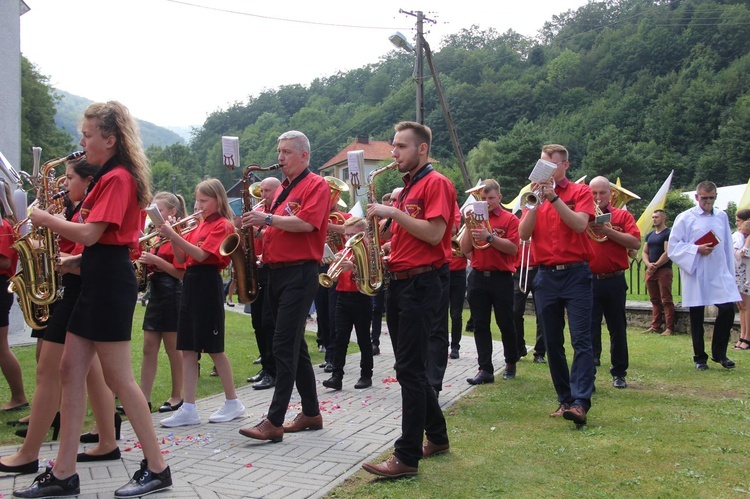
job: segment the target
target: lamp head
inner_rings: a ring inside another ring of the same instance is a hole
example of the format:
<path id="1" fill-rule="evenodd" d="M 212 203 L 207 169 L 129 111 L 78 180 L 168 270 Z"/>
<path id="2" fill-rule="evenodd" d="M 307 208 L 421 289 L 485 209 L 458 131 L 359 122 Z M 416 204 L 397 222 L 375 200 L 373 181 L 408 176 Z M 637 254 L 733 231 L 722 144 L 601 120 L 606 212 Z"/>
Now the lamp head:
<path id="1" fill-rule="evenodd" d="M 405 50 L 409 52 L 414 52 L 415 50 L 413 46 L 409 42 L 403 34 L 399 32 L 396 32 L 389 36 L 389 40 L 390 40 L 392 44 L 401 49 Z"/>

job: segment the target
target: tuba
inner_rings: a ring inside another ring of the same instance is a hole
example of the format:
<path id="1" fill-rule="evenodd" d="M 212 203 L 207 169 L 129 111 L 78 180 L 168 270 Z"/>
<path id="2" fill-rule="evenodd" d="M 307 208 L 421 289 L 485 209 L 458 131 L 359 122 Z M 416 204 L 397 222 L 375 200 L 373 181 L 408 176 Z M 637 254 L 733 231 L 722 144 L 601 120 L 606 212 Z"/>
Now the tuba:
<path id="1" fill-rule="evenodd" d="M 457 257 L 463 256 L 460 246 L 460 242 L 466 229 L 466 220 L 463 226 L 459 230 L 457 234 L 451 240 L 452 256 Z M 480 184 L 465 191 L 466 194 L 470 194 L 478 201 L 482 200 L 481 199 L 480 191 L 484 188 L 484 184 Z"/>
<path id="2" fill-rule="evenodd" d="M 362 232 L 349 239 L 346 244 L 346 249 L 351 248 L 354 260 L 356 276 L 355 282 L 360 293 L 370 296 L 375 296 L 380 290 L 383 285 L 384 275 L 383 255 L 380 245 L 379 221 L 377 216 L 367 218 L 367 233 Z M 396 167 L 398 162 L 393 162 L 388 165 L 372 171 L 369 175 L 368 195 L 367 200 L 368 204 L 376 204 L 378 200 L 375 189 L 375 178 L 381 174 Z M 365 235 L 369 236 L 369 241 L 365 241 Z"/>
<path id="3" fill-rule="evenodd" d="M 323 177 L 328 184 L 331 193 L 330 204 L 331 210 L 338 205 L 341 192 L 349 192 L 349 187 L 344 181 L 332 176 Z M 326 243 L 335 251 L 341 250 L 344 246 L 343 237 L 339 234 L 328 230 L 326 238 Z M 335 210 L 330 212 L 329 217 L 329 224 L 338 225 L 344 225 L 345 219 L 342 214 Z"/>
<path id="4" fill-rule="evenodd" d="M 468 228 L 470 230 L 477 229 L 483 226 L 492 235 L 492 228 L 488 220 L 483 217 L 478 217 L 475 211 L 474 206 L 479 203 L 484 203 L 486 206 L 486 202 L 482 201 L 477 201 L 471 205 L 465 207 L 463 214 L 465 218 L 465 223 L 464 228 Z M 477 243 L 472 236 L 472 246 L 476 249 L 487 249 L 491 244 L 486 242 L 481 243 Z M 472 211 L 468 211 L 467 208 L 472 208 Z M 464 237 L 462 230 L 461 237 Z"/>

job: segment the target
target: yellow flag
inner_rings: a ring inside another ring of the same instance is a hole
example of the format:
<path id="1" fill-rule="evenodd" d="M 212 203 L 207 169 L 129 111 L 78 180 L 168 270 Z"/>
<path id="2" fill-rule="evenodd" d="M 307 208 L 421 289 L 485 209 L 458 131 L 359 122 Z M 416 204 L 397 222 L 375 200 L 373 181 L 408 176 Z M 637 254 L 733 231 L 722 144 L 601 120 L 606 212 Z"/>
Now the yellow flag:
<path id="1" fill-rule="evenodd" d="M 652 200 L 639 218 L 637 224 L 642 235 L 645 236 L 650 231 L 653 226 L 653 222 L 651 217 L 656 209 L 664 209 L 666 202 L 667 196 L 673 176 L 674 171 L 672 170 L 669 175 Z"/>
<path id="2" fill-rule="evenodd" d="M 750 209 L 750 178 L 746 187 L 742 197 L 737 207 L 739 211 L 739 209 Z"/>

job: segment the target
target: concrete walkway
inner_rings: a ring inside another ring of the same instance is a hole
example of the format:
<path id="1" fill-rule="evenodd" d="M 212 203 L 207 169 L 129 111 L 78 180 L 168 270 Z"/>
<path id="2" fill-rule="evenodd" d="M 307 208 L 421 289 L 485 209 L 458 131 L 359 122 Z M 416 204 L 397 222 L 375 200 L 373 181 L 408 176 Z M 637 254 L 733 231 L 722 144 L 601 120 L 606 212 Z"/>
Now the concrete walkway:
<path id="1" fill-rule="evenodd" d="M 359 374 L 359 353 L 348 356 L 343 390 L 336 392 L 322 386 L 322 381 L 330 376 L 315 366 L 320 406 L 324 421 L 324 429 L 285 435 L 282 443 L 258 442 L 241 436 L 237 431 L 242 427 L 256 424 L 269 408 L 273 390 L 256 391 L 248 384 L 237 388 L 238 396 L 247 409 L 247 417 L 227 423 L 208 424 L 208 416 L 223 404 L 223 394 L 200 400 L 197 405 L 204 424 L 171 429 L 160 427 L 159 422 L 166 415 L 154 413 L 153 420 L 162 451 L 173 473 L 174 487 L 153 497 L 162 498 L 303 498 L 323 496 L 361 468 L 361 464 L 388 450 L 400 434 L 401 420 L 400 389 L 395 377 L 393 352 L 384 322 L 380 356 L 375 356 L 373 386 L 363 390 L 353 389 Z M 119 444 L 123 457 L 117 461 L 78 464 L 82 498 L 111 498 L 115 489 L 127 482 L 138 467 L 142 456 L 130 425 L 124 420 Z M 472 336 L 462 341 L 461 358 L 449 361 L 440 398 L 444 410 L 473 388 L 464 380 L 475 375 L 477 370 L 475 345 Z M 0 497 L 11 497 L 13 488 L 26 488 L 36 475 L 11 475 L 0 476 Z M 58 443 L 48 443 L 40 450 L 41 466 L 56 456 Z M 499 374 L 504 368 L 501 343 L 495 342 L 493 360 Z M 299 397 L 294 390 L 286 420 L 292 420 L 300 410 Z M 526 369 L 547 368 L 527 361 L 519 364 L 518 376 L 523 376 Z M 250 375 L 255 373 L 258 366 L 237 366 L 233 369 Z M 2 447 L 0 457 L 15 452 L 18 447 Z M 314 324 L 308 324 L 308 330 L 315 329 Z M 499 375 L 496 383 L 503 384 Z M 239 312 L 236 307 L 227 311 Z"/>

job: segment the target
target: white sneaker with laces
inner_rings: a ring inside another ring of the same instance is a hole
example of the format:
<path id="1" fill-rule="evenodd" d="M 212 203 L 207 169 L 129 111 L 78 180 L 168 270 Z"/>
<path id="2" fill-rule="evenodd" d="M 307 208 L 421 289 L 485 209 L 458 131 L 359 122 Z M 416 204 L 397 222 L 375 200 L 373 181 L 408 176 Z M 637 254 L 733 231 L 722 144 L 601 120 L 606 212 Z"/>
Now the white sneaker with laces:
<path id="1" fill-rule="evenodd" d="M 234 419 L 244 417 L 246 409 L 239 399 L 235 401 L 227 401 L 215 412 L 209 416 L 209 422 L 214 423 L 219 423 L 232 421 Z"/>
<path id="2" fill-rule="evenodd" d="M 168 428 L 201 424 L 199 413 L 195 410 L 186 410 L 182 407 L 171 416 L 160 421 L 161 425 Z"/>

